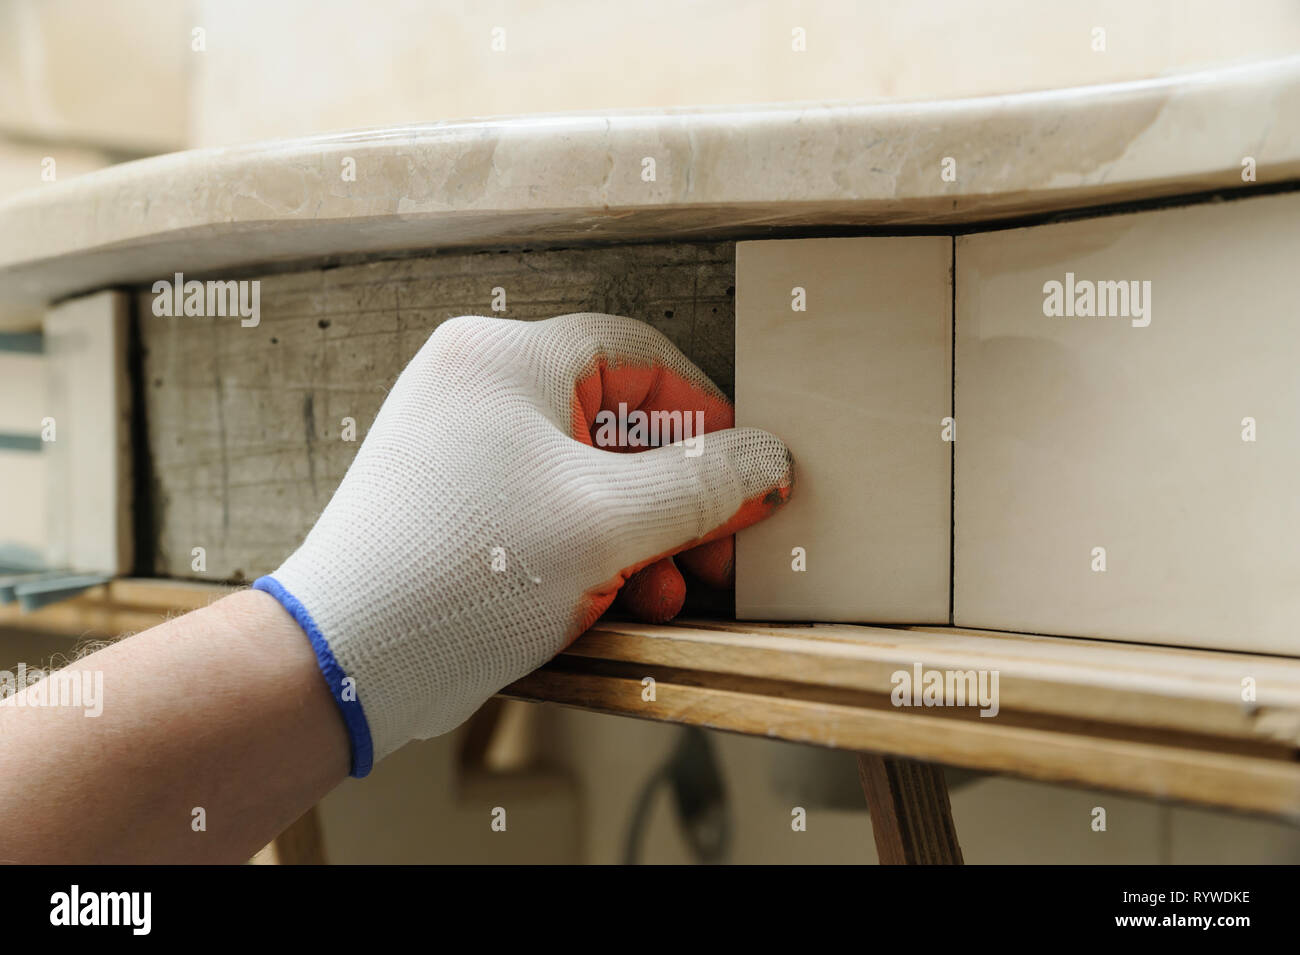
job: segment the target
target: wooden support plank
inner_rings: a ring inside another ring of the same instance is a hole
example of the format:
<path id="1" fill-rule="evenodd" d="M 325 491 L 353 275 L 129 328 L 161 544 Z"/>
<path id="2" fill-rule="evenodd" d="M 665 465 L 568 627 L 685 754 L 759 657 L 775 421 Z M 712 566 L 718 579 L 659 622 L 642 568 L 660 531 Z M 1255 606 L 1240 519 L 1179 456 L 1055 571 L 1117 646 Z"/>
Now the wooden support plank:
<path id="1" fill-rule="evenodd" d="M 96 639 L 111 639 L 147 629 L 169 618 L 206 605 L 233 591 L 230 587 L 177 581 L 132 579 L 114 580 L 86 591 L 78 596 L 25 614 L 16 603 L 0 606 L 0 625 L 25 630 Z"/>
<path id="2" fill-rule="evenodd" d="M 891 628 L 844 625 L 771 625 L 717 621 L 680 621 L 668 626 L 603 620 L 567 650 L 565 656 L 709 674 L 711 685 L 722 686 L 741 678 L 795 683 L 819 689 L 828 700 L 837 691 L 868 691 L 888 699 L 894 688 L 893 675 L 919 662 L 930 669 L 999 672 L 999 711 L 1190 733 L 1300 746 L 1300 659 L 939 627 Z M 1255 700 L 1243 703 L 1242 680 L 1250 676 L 1255 686 Z"/>
<path id="3" fill-rule="evenodd" d="M 1000 712 L 1047 720 L 1116 725 L 1151 733 L 1172 732 L 1283 747 L 1300 748 L 1300 659 L 953 628 L 888 628 L 845 625 L 771 625 L 710 620 L 683 620 L 664 626 L 603 619 L 567 650 L 561 659 L 693 672 L 696 679 L 720 688 L 743 688 L 758 681 L 800 685 L 801 692 L 832 700 L 845 691 L 861 691 L 887 700 L 893 689 L 892 675 L 916 661 L 936 669 L 999 671 Z M 0 607 L 0 624 L 50 632 L 108 637 L 145 628 L 160 619 L 203 606 L 232 591 L 230 587 L 172 580 L 119 579 L 76 598 L 26 615 L 15 606 Z M 1249 675 L 1256 683 L 1256 700 L 1243 702 L 1240 681 Z"/>
<path id="4" fill-rule="evenodd" d="M 713 620 L 684 621 L 667 627 L 603 619 L 552 663 L 505 689 L 507 696 L 647 719 L 688 724 L 849 750 L 873 752 L 1049 781 L 1102 788 L 1300 819 L 1300 659 L 945 628 L 879 628 L 842 625 L 762 625 Z M 0 625 L 82 636 L 106 636 L 147 628 L 165 617 L 214 601 L 231 588 L 167 580 L 120 580 L 28 615 L 0 606 Z M 920 661 L 928 668 L 999 671 L 999 714 L 987 719 L 970 707 L 898 707 L 891 701 L 892 675 Z M 1256 681 L 1256 699 L 1242 701 L 1243 674 Z M 645 678 L 655 680 L 655 700 L 645 700 Z"/>
<path id="5" fill-rule="evenodd" d="M 963 859 L 952 816 L 946 783 L 941 766 L 877 754 L 858 754 L 859 773 L 868 806 L 880 865 L 962 865 Z"/>
<path id="6" fill-rule="evenodd" d="M 564 670 L 564 657 L 504 689 L 507 696 L 656 721 L 675 722 L 801 743 L 862 751 L 867 750 L 1056 783 L 1086 786 L 1300 820 L 1300 766 L 1293 748 L 1268 749 L 1265 753 L 1225 751 L 1206 739 L 1144 739 L 1139 735 L 1094 735 L 1078 724 L 1057 728 L 1017 725 L 1001 720 L 972 720 L 915 708 L 895 708 L 863 696 L 851 702 L 836 703 L 797 697 L 798 684 L 749 692 L 697 685 L 698 675 L 645 670 L 633 677 Z M 646 676 L 656 679 L 656 701 L 648 704 L 642 696 Z"/>

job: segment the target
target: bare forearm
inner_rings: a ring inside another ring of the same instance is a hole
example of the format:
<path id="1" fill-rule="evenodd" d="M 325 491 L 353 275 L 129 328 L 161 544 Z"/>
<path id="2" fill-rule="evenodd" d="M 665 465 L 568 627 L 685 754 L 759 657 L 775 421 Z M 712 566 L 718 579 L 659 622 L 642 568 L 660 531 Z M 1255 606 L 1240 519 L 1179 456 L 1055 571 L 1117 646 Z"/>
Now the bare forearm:
<path id="1" fill-rule="evenodd" d="M 349 763 L 348 737 L 306 636 L 275 600 L 262 592 L 246 591 L 132 637 L 80 660 L 74 668 L 103 673 L 103 711 L 98 717 L 88 717 L 82 707 L 0 705 L 0 862 L 242 862 L 346 777 Z"/>

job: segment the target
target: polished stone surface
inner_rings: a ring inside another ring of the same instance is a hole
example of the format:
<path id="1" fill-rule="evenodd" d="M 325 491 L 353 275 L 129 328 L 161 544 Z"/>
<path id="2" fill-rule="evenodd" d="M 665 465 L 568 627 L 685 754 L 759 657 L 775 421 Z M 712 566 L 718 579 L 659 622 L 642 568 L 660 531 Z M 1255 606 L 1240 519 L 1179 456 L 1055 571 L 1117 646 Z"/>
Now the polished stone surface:
<path id="1" fill-rule="evenodd" d="M 948 101 L 875 105 L 837 103 L 594 115 L 572 114 L 401 127 L 175 154 L 134 162 L 18 194 L 0 204 L 0 301 L 37 302 L 118 283 L 151 281 L 180 270 L 195 277 L 352 255 L 456 247 L 759 236 L 792 227 L 939 225 L 989 220 L 1154 196 L 1243 187 L 1243 157 L 1255 159 L 1258 185 L 1300 176 L 1300 56 L 1140 82 Z M 955 182 L 943 177 L 945 156 L 955 160 Z"/>

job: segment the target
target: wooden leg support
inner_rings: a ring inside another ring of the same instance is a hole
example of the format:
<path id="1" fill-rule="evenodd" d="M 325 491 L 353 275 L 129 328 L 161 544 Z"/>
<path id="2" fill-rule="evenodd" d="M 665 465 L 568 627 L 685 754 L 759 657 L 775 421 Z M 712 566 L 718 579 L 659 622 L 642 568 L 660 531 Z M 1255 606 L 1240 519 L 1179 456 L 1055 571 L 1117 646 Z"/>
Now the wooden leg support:
<path id="1" fill-rule="evenodd" d="M 880 865 L 922 864 L 939 865 L 961 865 L 963 861 L 953 821 L 946 783 L 941 766 L 898 757 L 864 753 L 858 755 L 859 775 L 868 804 Z"/>

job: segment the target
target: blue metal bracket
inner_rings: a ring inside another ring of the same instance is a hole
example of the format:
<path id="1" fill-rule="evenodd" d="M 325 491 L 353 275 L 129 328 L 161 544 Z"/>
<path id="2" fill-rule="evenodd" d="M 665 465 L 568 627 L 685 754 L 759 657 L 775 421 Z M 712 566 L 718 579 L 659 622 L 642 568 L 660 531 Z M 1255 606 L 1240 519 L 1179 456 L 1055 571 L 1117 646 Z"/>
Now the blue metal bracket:
<path id="1" fill-rule="evenodd" d="M 44 443 L 39 435 L 23 434 L 0 432 L 0 450 L 12 450 L 28 452 L 41 452 Z"/>
<path id="2" fill-rule="evenodd" d="M 90 588 L 104 584 L 111 580 L 111 576 L 101 575 L 74 575 L 64 573 L 14 584 L 13 592 L 23 612 L 29 612 L 77 595 Z"/>

